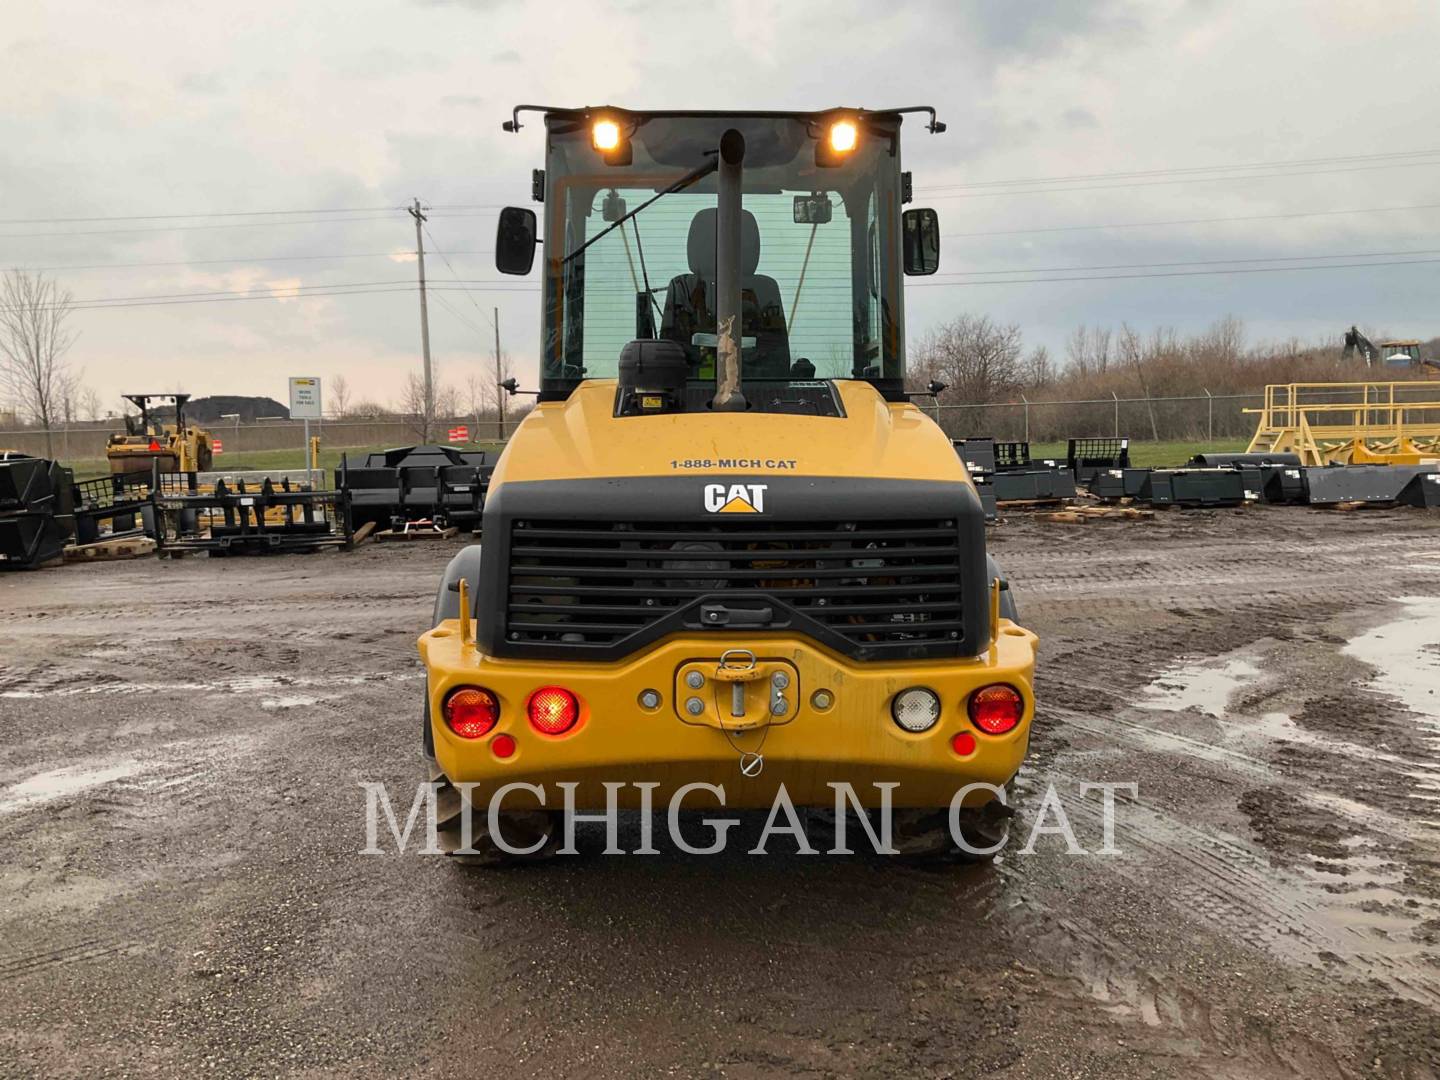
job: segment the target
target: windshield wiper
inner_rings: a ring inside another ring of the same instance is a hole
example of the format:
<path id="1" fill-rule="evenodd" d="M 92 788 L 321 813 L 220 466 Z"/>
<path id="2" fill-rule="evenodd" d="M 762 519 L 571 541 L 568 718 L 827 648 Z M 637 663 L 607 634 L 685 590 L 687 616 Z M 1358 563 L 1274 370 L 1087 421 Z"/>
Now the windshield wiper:
<path id="1" fill-rule="evenodd" d="M 637 215 L 642 211 L 664 196 L 681 190 L 716 170 L 718 166 L 718 157 L 714 151 L 707 151 L 708 160 L 614 222 L 588 240 L 578 248 L 564 257 L 562 264 L 567 264 L 580 255 L 590 246 Z"/>

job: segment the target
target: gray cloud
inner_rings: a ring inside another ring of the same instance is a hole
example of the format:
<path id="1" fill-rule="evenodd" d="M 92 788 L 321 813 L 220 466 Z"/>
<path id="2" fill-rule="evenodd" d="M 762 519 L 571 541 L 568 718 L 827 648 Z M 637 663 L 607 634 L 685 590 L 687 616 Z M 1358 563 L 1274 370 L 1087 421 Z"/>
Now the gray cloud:
<path id="1" fill-rule="evenodd" d="M 1028 340 L 1059 351 L 1078 322 L 1197 328 L 1228 312 L 1244 318 L 1257 337 L 1321 336 L 1353 321 L 1428 338 L 1437 331 L 1435 266 L 1217 276 L 1118 279 L 997 285 L 980 273 L 1021 269 L 1056 278 L 1051 269 L 1430 248 L 1440 215 L 1430 210 L 1048 232 L 1029 231 L 1432 203 L 1436 170 L 1424 158 L 1356 171 L 1296 167 L 1294 176 L 1158 174 L 1152 178 L 976 188 L 984 182 L 1328 157 L 1428 147 L 1440 110 L 1424 79 L 1336 79 L 1357 56 L 1385 56 L 1399 71 L 1428 71 L 1440 16 L 1432 2 L 1322 3 L 1303 21 L 1274 6 L 1230 0 L 874 4 L 865 0 L 776 5 L 747 0 L 712 11 L 668 3 L 526 5 L 518 0 L 367 0 L 299 5 L 259 1 L 241 25 L 210 4 L 165 10 L 78 0 L 62 12 L 41 4 L 10 14 L 0 64 L 0 198 L 9 219 L 309 209 L 352 213 L 286 217 L 0 225 L 0 265 L 192 264 L 59 272 L 76 296 L 129 296 L 414 280 L 414 265 L 387 257 L 414 246 L 413 222 L 398 207 L 416 195 L 438 207 L 428 227 L 449 261 L 430 259 L 433 277 L 491 280 L 492 210 L 463 208 L 526 202 L 544 142 L 536 125 L 513 137 L 499 131 L 513 101 L 754 108 L 935 103 L 950 129 L 940 137 L 906 124 L 905 162 L 915 173 L 917 204 L 937 207 L 946 239 L 941 275 L 907 294 L 911 334 L 965 309 L 1021 323 Z M 76 359 L 106 395 L 164 382 L 178 356 L 192 364 L 191 391 L 282 393 L 287 374 L 351 369 L 360 395 L 392 398 L 419 351 L 413 292 L 278 303 L 264 300 L 82 312 Z M 442 375 L 459 379 L 489 354 L 471 325 L 494 306 L 525 383 L 539 342 L 536 295 L 478 287 L 432 308 L 432 339 Z"/>

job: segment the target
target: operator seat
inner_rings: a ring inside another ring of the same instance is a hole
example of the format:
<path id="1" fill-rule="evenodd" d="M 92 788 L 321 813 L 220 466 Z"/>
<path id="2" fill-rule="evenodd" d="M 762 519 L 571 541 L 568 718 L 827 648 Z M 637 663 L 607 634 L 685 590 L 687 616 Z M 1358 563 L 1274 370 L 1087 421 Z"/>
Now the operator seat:
<path id="1" fill-rule="evenodd" d="M 741 247 L 741 337 L 755 337 L 756 347 L 742 351 L 742 368 L 745 378 L 787 379 L 790 372 L 790 354 L 783 306 L 779 286 L 773 278 L 756 273 L 760 255 L 760 234 L 754 214 L 742 210 Z M 715 303 L 717 210 L 709 208 L 696 212 L 690 225 L 686 251 L 691 272 L 673 278 L 668 286 L 659 337 L 680 343 L 694 367 L 700 364 L 700 348 L 691 344 L 693 333 L 717 334 Z"/>

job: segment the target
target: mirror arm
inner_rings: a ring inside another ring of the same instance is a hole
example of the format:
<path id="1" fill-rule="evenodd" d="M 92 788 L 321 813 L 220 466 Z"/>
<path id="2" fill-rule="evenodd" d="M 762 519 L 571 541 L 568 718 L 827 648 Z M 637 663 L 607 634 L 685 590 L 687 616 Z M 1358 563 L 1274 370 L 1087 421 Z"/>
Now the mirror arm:
<path id="1" fill-rule="evenodd" d="M 502 129 L 508 133 L 518 133 L 523 126 L 519 118 L 521 113 L 526 111 L 533 112 L 570 114 L 575 111 L 567 108 L 527 104 L 522 104 L 514 107 L 512 113 L 512 119 L 502 123 Z"/>

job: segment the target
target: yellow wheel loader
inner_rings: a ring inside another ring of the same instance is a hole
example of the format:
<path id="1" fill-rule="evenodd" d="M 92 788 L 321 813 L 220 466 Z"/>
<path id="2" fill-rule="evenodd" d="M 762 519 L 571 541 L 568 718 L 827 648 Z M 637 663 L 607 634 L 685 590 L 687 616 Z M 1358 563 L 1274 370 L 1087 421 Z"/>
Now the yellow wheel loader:
<path id="1" fill-rule="evenodd" d="M 543 241 L 539 404 L 520 424 L 493 472 L 483 512 L 483 542 L 456 555 L 438 588 L 433 627 L 418 640 L 428 676 L 423 731 L 447 850 L 536 857 L 554 850 L 563 831 L 560 812 L 770 807 L 858 810 L 893 820 L 893 850 L 925 854 L 955 846 L 983 859 L 1003 840 L 1008 812 L 1002 793 L 1028 752 L 1037 636 L 1018 625 L 1013 597 L 986 552 L 982 505 L 947 437 L 905 392 L 903 276 L 935 272 L 940 252 L 934 210 L 908 209 L 911 176 L 901 170 L 900 135 L 906 115 L 926 114 L 930 133 L 944 131 L 931 108 L 726 113 L 520 106 L 505 128 L 519 132 L 525 111 L 542 113 L 547 155 L 532 192 L 545 214 L 542 242 L 534 210 L 508 207 L 500 215 L 495 259 L 501 273 L 527 274 Z"/>
<path id="2" fill-rule="evenodd" d="M 125 416 L 126 434 L 112 434 L 107 441 L 106 454 L 112 474 L 151 473 L 157 462 L 161 473 L 205 471 L 212 466 L 212 449 L 208 431 L 186 422 L 183 408 L 189 400 L 188 394 L 133 394 L 124 397 L 139 409 L 139 417 Z M 176 420 L 174 425 L 168 425 L 151 415 L 156 406 L 174 408 Z"/>

